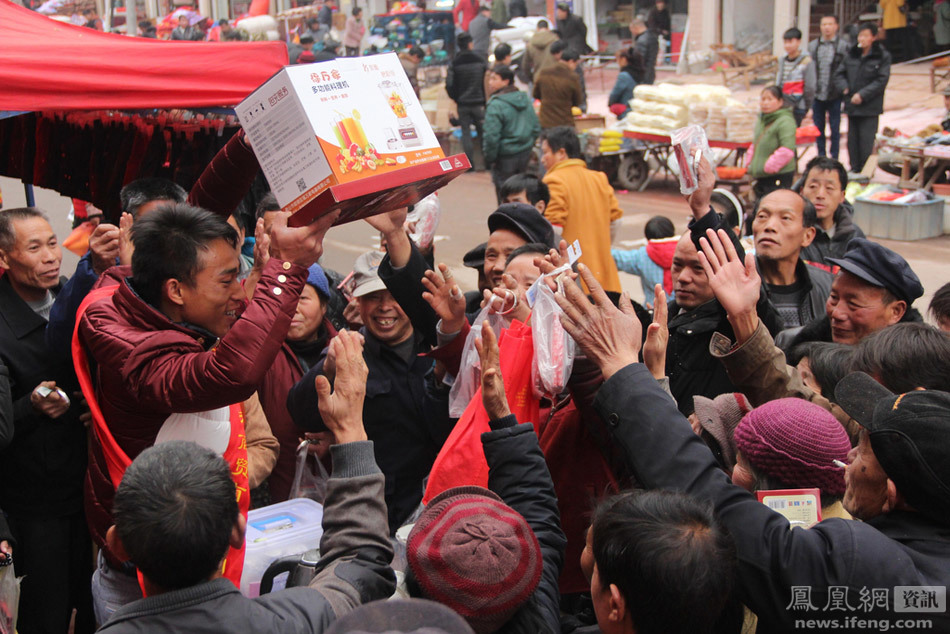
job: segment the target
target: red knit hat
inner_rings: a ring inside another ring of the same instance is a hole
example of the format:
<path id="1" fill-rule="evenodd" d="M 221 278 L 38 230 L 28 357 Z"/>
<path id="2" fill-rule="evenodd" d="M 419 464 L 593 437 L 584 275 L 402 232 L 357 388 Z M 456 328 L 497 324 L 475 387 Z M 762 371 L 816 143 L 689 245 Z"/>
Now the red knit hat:
<path id="1" fill-rule="evenodd" d="M 534 592 L 540 580 L 542 569 L 541 551 L 536 537 L 524 518 L 488 489 L 473 486 L 451 488 L 432 499 L 415 524 L 407 539 L 407 558 L 409 566 L 424 595 L 453 609 L 466 619 L 478 634 L 493 632 L 502 626 Z"/>
<path id="2" fill-rule="evenodd" d="M 817 488 L 824 494 L 840 497 L 845 491 L 844 471 L 833 464 L 833 460 L 845 461 L 851 448 L 847 433 L 837 419 L 829 412 L 816 404 L 797 398 L 784 398 L 769 402 L 753 410 L 742 419 L 734 433 L 736 447 L 756 469 L 792 487 Z"/>

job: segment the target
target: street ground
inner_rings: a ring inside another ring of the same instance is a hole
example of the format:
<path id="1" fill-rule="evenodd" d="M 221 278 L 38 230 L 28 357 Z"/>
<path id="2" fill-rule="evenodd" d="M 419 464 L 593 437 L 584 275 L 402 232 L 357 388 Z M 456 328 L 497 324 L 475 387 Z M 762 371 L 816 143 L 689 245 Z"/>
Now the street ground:
<path id="1" fill-rule="evenodd" d="M 448 263 L 465 291 L 476 287 L 476 272 L 461 265 L 464 253 L 487 238 L 486 218 L 496 207 L 493 187 L 488 172 L 469 172 L 461 176 L 440 191 L 442 216 L 436 239 L 436 261 Z M 941 118 L 943 111 L 941 94 L 930 94 L 928 65 L 895 66 L 886 96 L 882 127 L 888 125 L 912 133 Z M 618 246 L 629 247 L 642 240 L 644 223 L 654 215 L 667 215 L 679 230 L 685 230 L 689 211 L 674 181 L 660 178 L 641 193 L 618 191 L 617 198 L 624 213 Z M 879 241 L 906 258 L 920 277 L 926 294 L 916 305 L 923 311 L 935 291 L 950 278 L 950 235 L 915 242 Z M 358 255 L 378 245 L 378 238 L 373 229 L 362 221 L 333 228 L 327 236 L 322 264 L 346 273 Z M 70 208 L 69 200 L 52 191 L 37 189 L 37 204 L 49 213 L 61 239 L 69 233 L 69 225 L 66 216 Z M 587 78 L 589 112 L 606 112 L 606 98 L 617 72 L 607 69 L 593 71 Z M 22 185 L 16 180 L 0 177 L 4 207 L 22 206 L 25 202 Z M 660 71 L 658 81 L 721 84 L 720 74 L 680 76 Z M 639 278 L 621 273 L 622 284 L 634 299 L 643 300 Z M 735 91 L 737 98 L 756 100 L 761 87 L 753 86 L 751 91 Z M 67 252 L 64 256 L 64 273 L 70 274 L 79 259 Z M 877 170 L 876 180 L 894 183 L 894 177 Z M 815 154 L 812 147 L 802 157 L 801 166 Z M 847 164 L 843 142 L 841 159 Z"/>

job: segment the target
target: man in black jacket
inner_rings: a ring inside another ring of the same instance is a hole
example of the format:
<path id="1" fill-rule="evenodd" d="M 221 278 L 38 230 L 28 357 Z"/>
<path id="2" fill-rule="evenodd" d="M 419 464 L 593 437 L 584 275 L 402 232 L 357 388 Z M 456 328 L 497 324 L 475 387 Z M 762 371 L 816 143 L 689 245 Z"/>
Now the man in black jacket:
<path id="1" fill-rule="evenodd" d="M 781 317 L 785 329 L 799 327 L 825 314 L 825 304 L 831 289 L 832 276 L 828 271 L 806 264 L 800 256 L 801 251 L 811 243 L 815 235 L 817 219 L 815 207 L 800 195 L 790 190 L 785 189 L 772 192 L 761 199 L 752 224 L 756 254 L 756 263 L 764 282 L 765 291 Z"/>
<path id="2" fill-rule="evenodd" d="M 366 399 L 362 409 L 367 434 L 376 444 L 376 460 L 386 477 L 386 503 L 388 508 L 390 529 L 393 533 L 410 518 L 422 499 L 424 480 L 454 424 L 448 413 L 448 388 L 435 374 L 432 360 L 421 355 L 431 350 L 379 277 L 378 269 L 382 253 L 370 252 L 359 257 L 354 267 L 355 288 L 352 293 L 357 300 L 364 327 L 360 331 L 365 339 L 363 355 L 369 368 Z M 319 376 L 334 377 L 336 360 L 332 346 L 291 390 L 287 399 L 287 408 L 296 425 L 308 431 L 324 431 L 324 422 L 317 407 L 320 398 L 313 381 Z M 464 337 L 454 342 L 463 328 L 468 329 L 463 312 L 443 321 L 443 343 L 455 342 L 459 355 Z"/>
<path id="3" fill-rule="evenodd" d="M 816 234 L 811 243 L 802 249 L 801 258 L 809 262 L 831 268 L 828 259 L 843 257 L 847 250 L 848 245 L 853 238 L 865 238 L 864 232 L 853 222 L 854 210 L 845 198 L 845 192 L 848 182 L 847 172 L 842 164 L 834 159 L 818 155 L 807 164 L 802 178 L 800 194 L 814 205 L 817 216 Z"/>
<path id="4" fill-rule="evenodd" d="M 559 32 L 561 37 L 578 56 L 586 54 L 591 50 L 586 41 L 588 28 L 583 19 L 576 15 L 572 14 L 570 7 L 567 3 L 557 3 L 556 12 L 556 27 Z"/>
<path id="5" fill-rule="evenodd" d="M 411 241 L 405 231 L 405 209 L 370 217 L 367 222 L 382 233 L 387 245 L 387 253 L 379 266 L 379 276 L 409 318 L 415 330 L 429 346 L 438 345 L 436 330 L 438 317 L 421 295 L 426 290 L 421 281 L 429 267 L 420 251 Z M 553 248 L 557 245 L 553 228 L 534 206 L 524 203 L 504 203 L 490 215 L 487 222 L 489 234 L 481 264 L 489 289 L 499 285 L 507 256 L 515 249 L 529 243 L 543 243 Z M 470 322 L 477 313 L 477 309 L 466 315 Z"/>
<path id="6" fill-rule="evenodd" d="M 218 632 L 322 632 L 335 620 L 363 603 L 386 598 L 395 588 L 383 495 L 384 478 L 373 458 L 373 443 L 367 440 L 361 417 L 367 375 L 358 334 L 343 332 L 331 343 L 337 354 L 337 374 L 332 395 L 327 380 L 321 379 L 319 411 L 335 439 L 331 449 L 334 469 L 328 483 L 316 575 L 307 587 L 285 589 L 254 599 L 245 598 L 221 573 L 222 561 L 229 547 L 240 548 L 245 540 L 246 519 L 239 513 L 229 466 L 219 455 L 192 442 L 174 441 L 144 450 L 127 469 L 115 496 L 114 523 L 106 536 L 114 551 L 135 560 L 147 597 L 118 609 L 100 631 L 118 634 L 127 632 L 208 630 Z"/>
<path id="7" fill-rule="evenodd" d="M 634 39 L 634 47 L 636 51 L 640 53 L 643 58 L 644 66 L 644 76 L 642 84 L 653 84 L 655 81 L 657 60 L 659 51 L 659 42 L 656 34 L 647 28 L 645 21 L 640 18 L 635 18 L 630 25 L 630 30 Z"/>
<path id="8" fill-rule="evenodd" d="M 838 68 L 834 80 L 834 85 L 844 96 L 849 125 L 848 136 L 848 149 L 851 171 L 856 173 L 862 170 L 867 159 L 871 154 L 878 126 L 879 115 L 883 112 L 884 94 L 890 76 L 891 56 L 881 43 L 875 40 L 879 28 L 872 22 L 865 22 L 859 28 L 856 46 L 851 49 Z"/>
<path id="9" fill-rule="evenodd" d="M 689 224 L 689 232 L 678 241 L 671 268 L 675 297 L 668 305 L 669 333 L 666 363 L 672 393 L 684 415 L 693 412 L 693 396 L 698 395 L 714 398 L 720 394 L 736 391 L 725 370 L 709 353 L 709 342 L 716 331 L 731 330 L 725 312 L 716 299 L 700 263 L 697 244 L 708 228 L 718 229 L 724 226 L 722 217 L 712 209 L 709 203 L 715 182 L 715 174 L 704 158 L 699 169 L 699 188 L 689 199 L 693 217 Z M 773 335 L 782 330 L 782 322 L 763 289 L 757 306 L 759 316 Z M 742 249 L 736 237 L 736 249 Z"/>
<path id="10" fill-rule="evenodd" d="M 18 629 L 24 633 L 67 630 L 72 609 L 77 608 L 76 633 L 92 631 L 94 626 L 90 590 L 91 562 L 89 556 L 91 544 L 83 512 L 83 481 L 86 469 L 86 430 L 80 417 L 79 387 L 70 356 L 47 346 L 45 332 L 53 302 L 66 280 L 60 277 L 62 254 L 55 233 L 43 213 L 33 207 L 0 211 L 0 266 L 7 272 L 0 280 L 0 358 L 9 370 L 13 415 L 13 440 L 0 454 L 0 507 L 6 512 L 18 544 L 17 573 L 27 578 L 22 582 Z"/>
<path id="11" fill-rule="evenodd" d="M 787 520 L 729 481 L 706 446 L 677 411 L 647 369 L 637 362 L 641 338 L 638 321 L 631 311 L 613 308 L 587 268 L 580 268 L 597 303 L 593 305 L 571 284 L 556 298 L 565 312 L 562 322 L 583 351 L 600 366 L 605 382 L 594 403 L 639 480 L 646 488 L 680 490 L 713 504 L 720 520 L 733 535 L 738 551 L 738 598 L 758 615 L 760 631 L 826 630 L 842 626 L 827 624 L 839 620 L 849 628 L 880 631 L 877 620 L 883 619 L 896 629 L 940 631 L 950 629 L 950 613 L 945 610 L 943 589 L 950 581 L 950 465 L 945 458 L 950 439 L 950 393 L 917 390 L 900 396 L 890 393 L 864 374 L 852 374 L 838 384 L 836 398 L 863 427 L 859 445 L 851 451 L 845 471 L 845 508 L 862 522 L 830 518 L 806 530 L 792 530 Z M 743 265 L 723 232 L 704 246 L 704 265 L 734 319 L 754 319 L 753 305 L 760 289 L 750 260 Z M 901 622 L 898 618 L 927 619 L 926 625 Z M 927 614 L 893 614 L 910 608 Z"/>
<path id="12" fill-rule="evenodd" d="M 474 125 L 480 143 L 482 136 L 482 123 L 484 119 L 486 99 L 484 85 L 484 76 L 488 69 L 487 59 L 483 58 L 472 50 L 473 38 L 468 32 L 458 34 L 457 40 L 458 52 L 448 68 L 446 82 L 446 91 L 451 99 L 456 103 L 456 110 L 461 128 L 463 149 L 474 169 L 475 164 L 473 142 L 471 135 L 471 126 Z"/>

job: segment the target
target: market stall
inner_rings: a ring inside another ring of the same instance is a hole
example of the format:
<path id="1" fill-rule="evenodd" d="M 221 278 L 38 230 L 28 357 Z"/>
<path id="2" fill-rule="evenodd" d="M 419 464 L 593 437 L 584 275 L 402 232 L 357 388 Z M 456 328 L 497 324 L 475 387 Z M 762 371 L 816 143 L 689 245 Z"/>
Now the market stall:
<path id="1" fill-rule="evenodd" d="M 455 28 L 451 10 L 441 11 L 420 10 L 411 4 L 386 13 L 373 16 L 374 24 L 370 34 L 374 37 L 386 42 L 384 46 L 376 46 L 380 50 L 402 51 L 409 47 L 417 45 L 430 48 L 431 54 L 424 60 L 423 65 L 444 65 L 450 62 L 448 51 L 454 49 Z"/>
<path id="2" fill-rule="evenodd" d="M 0 84 L 0 111 L 88 110 L 225 106 L 235 104 L 288 62 L 286 46 L 280 42 L 245 42 L 223 43 L 165 41 L 121 36 L 54 21 L 7 0 L 0 0 Z M 51 54 L 53 46 L 68 54 Z"/>

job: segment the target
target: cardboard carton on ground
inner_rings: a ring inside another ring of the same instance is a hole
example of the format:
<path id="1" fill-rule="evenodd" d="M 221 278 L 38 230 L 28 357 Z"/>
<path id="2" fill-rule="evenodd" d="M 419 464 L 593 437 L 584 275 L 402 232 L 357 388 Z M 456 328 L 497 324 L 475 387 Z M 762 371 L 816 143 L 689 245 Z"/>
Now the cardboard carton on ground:
<path id="1" fill-rule="evenodd" d="M 335 210 L 342 211 L 336 225 L 415 203 L 470 167 L 464 155 L 446 157 L 395 53 L 356 58 L 343 58 L 326 62 L 285 67 L 246 98 L 235 110 L 274 194 L 282 208 L 294 213 L 289 224 L 298 227 Z"/>

